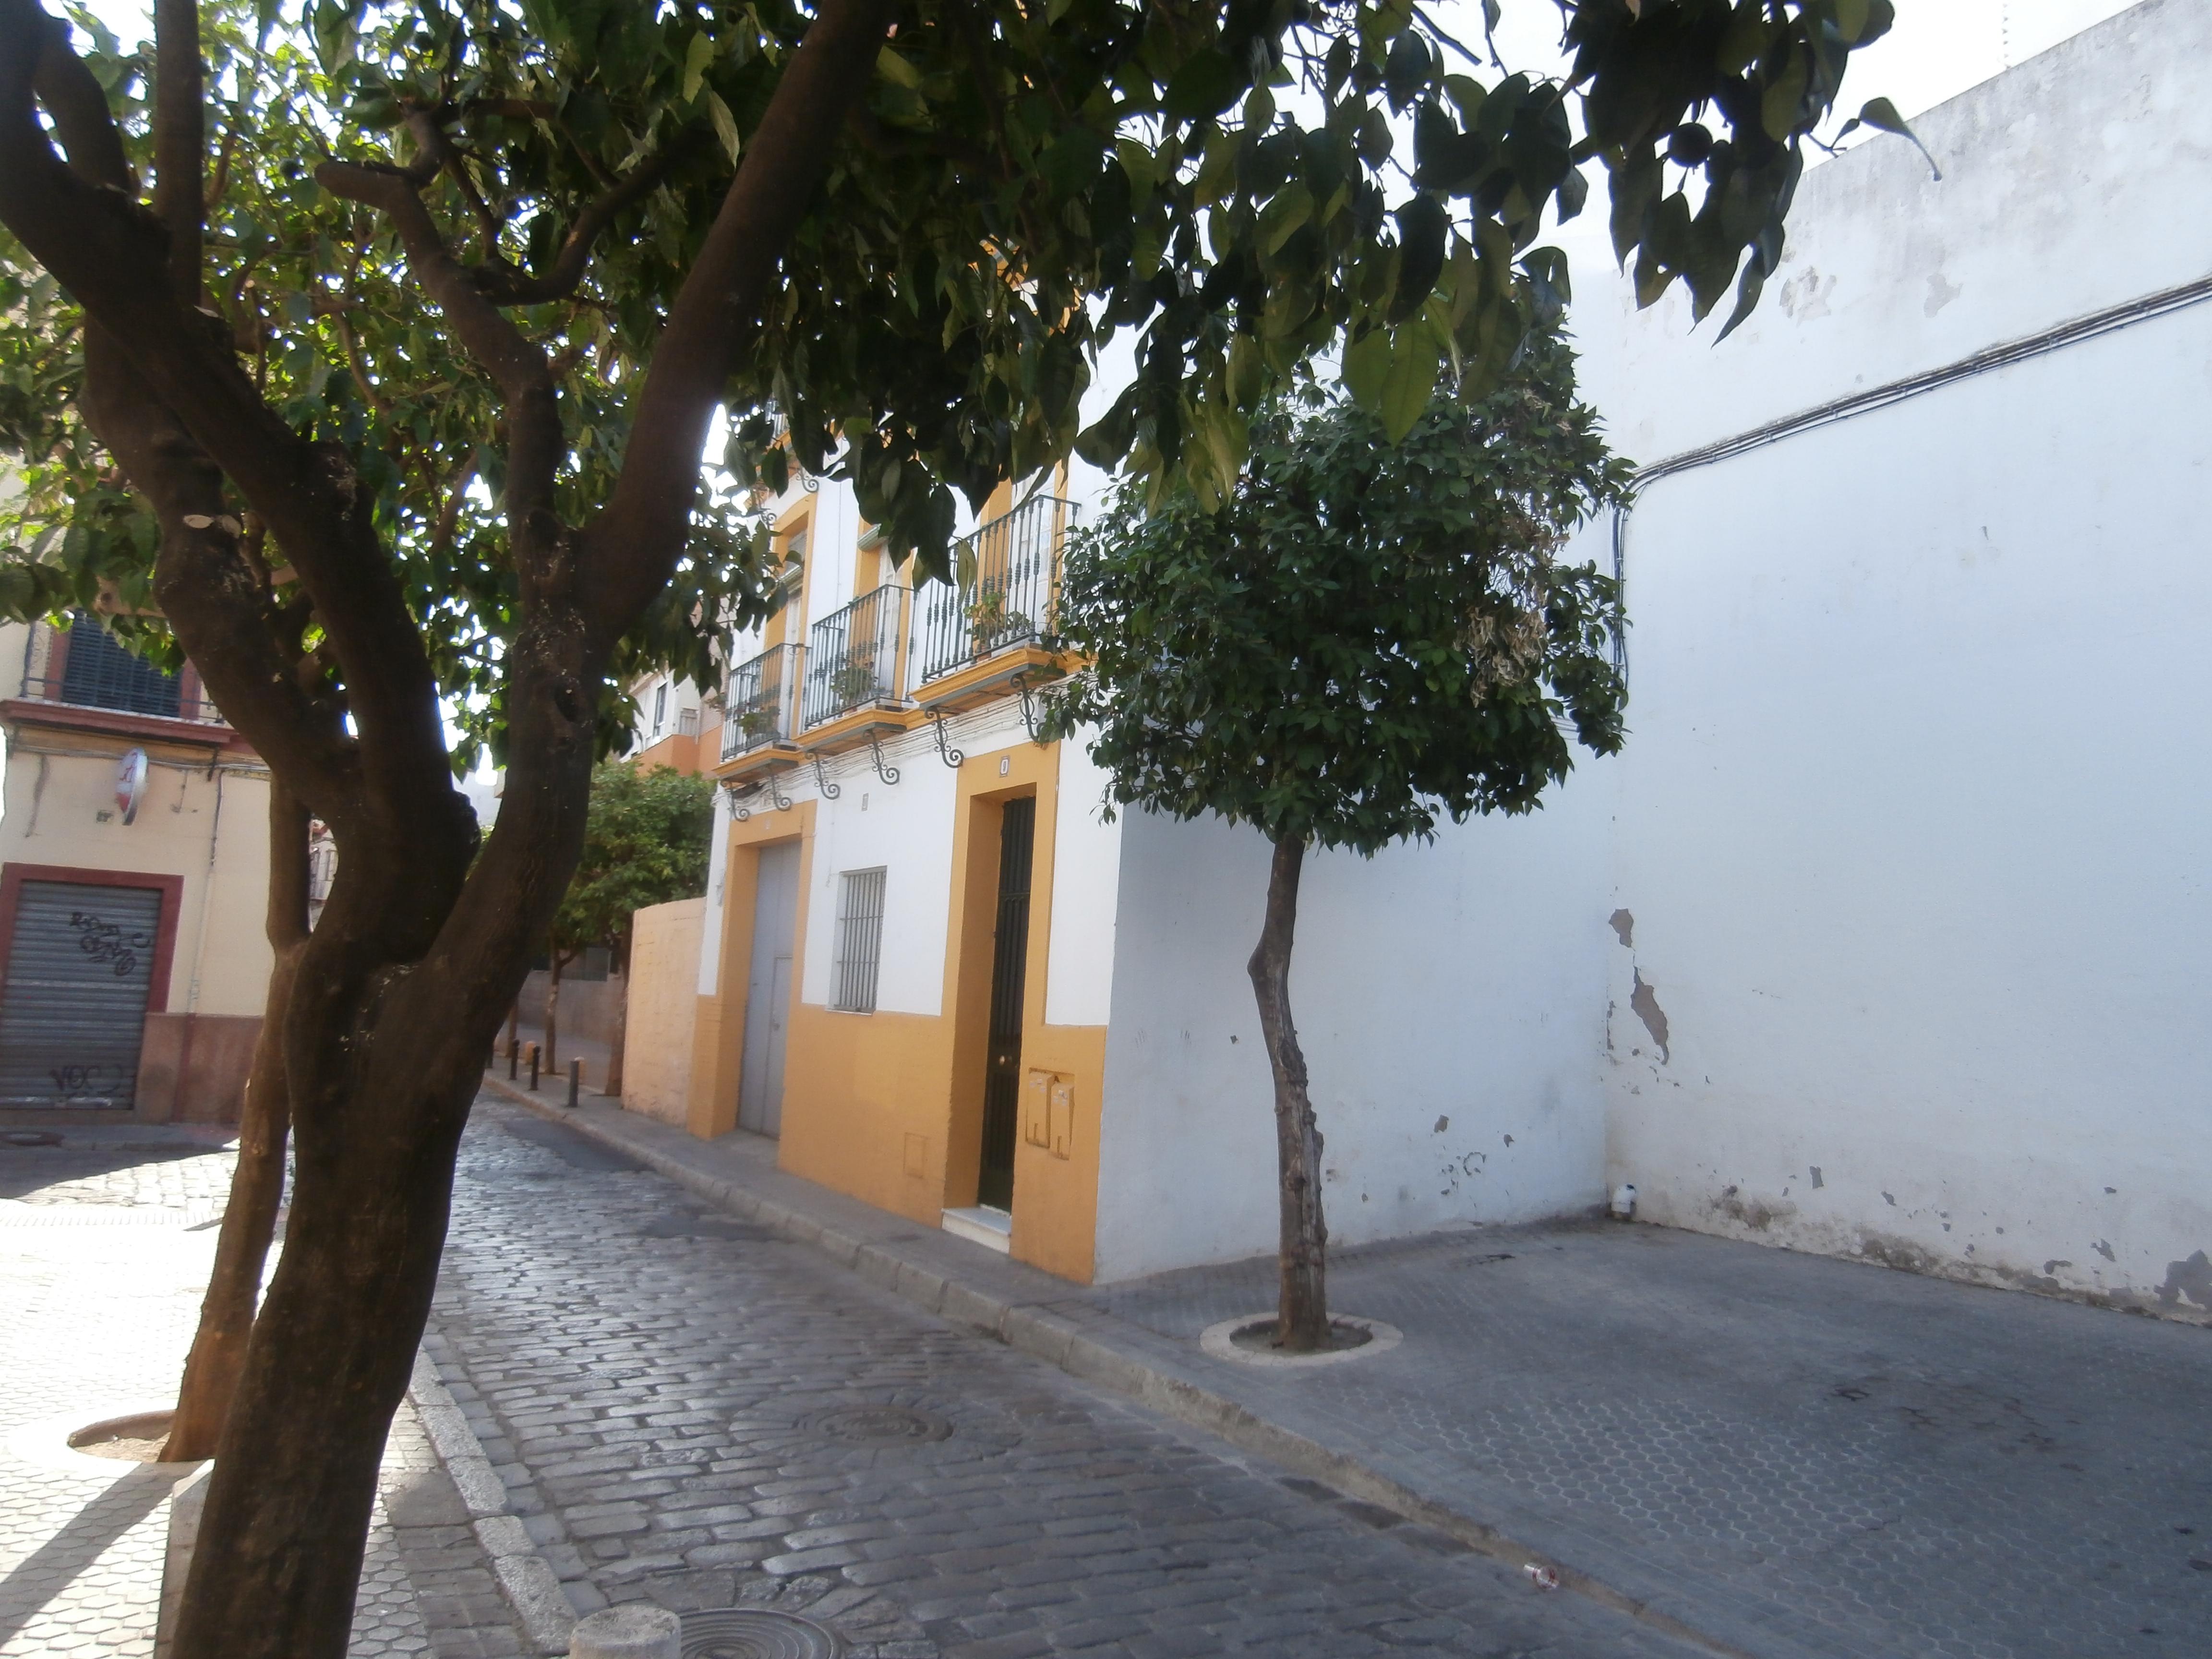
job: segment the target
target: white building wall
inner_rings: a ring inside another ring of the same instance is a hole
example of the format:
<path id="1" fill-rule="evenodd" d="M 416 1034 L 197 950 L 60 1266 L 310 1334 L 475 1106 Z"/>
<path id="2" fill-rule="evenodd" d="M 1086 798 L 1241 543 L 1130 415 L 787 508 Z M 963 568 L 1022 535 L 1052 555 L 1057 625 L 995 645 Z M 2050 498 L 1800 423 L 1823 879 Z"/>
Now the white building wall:
<path id="1" fill-rule="evenodd" d="M 1466 1223 L 1520 1221 L 1593 1206 L 1602 1199 L 1604 1006 L 1612 778 L 1590 762 L 1533 817 L 1478 822 L 1364 860 L 1349 853 L 1310 854 L 1303 878 L 1291 994 L 1325 1148 L 1324 1200 L 1332 1239 L 1343 1245 Z M 1245 963 L 1261 929 L 1270 850 L 1255 831 L 1133 813 L 1123 821 L 1117 939 L 1102 1138 L 1097 1274 L 1103 1280 L 1272 1250 L 1278 1231 L 1272 1086 Z"/>
<path id="2" fill-rule="evenodd" d="M 1121 824 L 1105 821 L 1107 775 L 1090 758 L 1084 733 L 1060 746 L 1050 931 L 1051 950 L 1047 969 L 1045 1022 L 1049 1025 L 1096 1025 L 1108 1024 L 1111 1005 Z"/>
<path id="3" fill-rule="evenodd" d="M 2212 305 L 2152 320 L 1650 486 L 1625 536 L 1632 632 L 1632 739 L 1622 760 L 1617 893 L 1634 945 L 1614 950 L 1610 1166 L 1656 1220 L 1988 1280 L 2108 1297 L 2185 1317 L 2212 1316 L 2212 1207 L 2203 1191 L 2212 1135 L 2202 1059 L 2212 793 L 2204 772 L 2212 678 L 2201 624 L 2212 606 L 2202 519 L 2212 434 Z M 1717 347 L 1687 333 L 1675 301 L 1638 319 L 1583 313 L 1588 373 L 1632 453 L 1646 463 L 2212 272 L 2212 222 L 2174 208 L 2212 192 L 2212 8 L 2165 0 L 2130 11 L 1917 122 L 1947 174 L 1938 185 L 1902 143 L 1874 144 L 1809 173 L 1791 221 L 1791 254 L 1757 322 Z"/>

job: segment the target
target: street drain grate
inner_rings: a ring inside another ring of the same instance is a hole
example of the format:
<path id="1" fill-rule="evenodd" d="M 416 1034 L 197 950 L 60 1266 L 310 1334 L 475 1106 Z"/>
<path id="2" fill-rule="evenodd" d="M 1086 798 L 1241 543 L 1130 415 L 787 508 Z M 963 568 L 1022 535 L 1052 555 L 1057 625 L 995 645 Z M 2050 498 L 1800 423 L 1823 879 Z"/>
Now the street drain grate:
<path id="1" fill-rule="evenodd" d="M 682 1615 L 681 1659 L 841 1659 L 847 1650 L 843 1641 L 828 1627 L 797 1615 L 758 1608 L 732 1608 L 688 1613 Z"/>
<path id="2" fill-rule="evenodd" d="M 800 1425 L 808 1431 L 823 1437 L 861 1445 L 884 1447 L 943 1441 L 952 1434 L 951 1421 L 938 1414 L 893 1404 L 860 1404 L 828 1408 L 808 1415 Z"/>

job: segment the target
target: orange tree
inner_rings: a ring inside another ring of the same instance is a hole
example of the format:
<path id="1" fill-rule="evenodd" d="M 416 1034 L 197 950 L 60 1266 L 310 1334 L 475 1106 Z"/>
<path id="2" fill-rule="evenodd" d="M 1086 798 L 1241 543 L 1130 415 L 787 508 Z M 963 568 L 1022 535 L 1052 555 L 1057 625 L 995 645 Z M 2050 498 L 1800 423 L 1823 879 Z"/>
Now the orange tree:
<path id="1" fill-rule="evenodd" d="M 1291 1010 L 1290 977 L 1301 872 L 1308 847 L 1349 848 L 1368 857 L 1399 839 L 1431 837 L 1440 817 L 1528 812 L 1572 765 L 1569 733 L 1595 753 L 1613 753 L 1621 743 L 1625 686 L 1613 658 L 1623 620 L 1614 580 L 1554 557 L 1569 532 L 1625 488 L 1626 468 L 1607 456 L 1591 410 L 1574 400 L 1571 354 L 1553 338 L 1538 337 L 1504 385 L 1480 397 L 1438 392 L 1395 444 L 1364 408 L 1313 391 L 1274 407 L 1255 426 L 1248 465 L 1225 501 L 1208 511 L 1183 489 L 1155 501 L 1128 488 L 1070 551 L 1060 615 L 1063 641 L 1088 666 L 1052 700 L 1051 727 L 1064 737 L 1093 726 L 1092 755 L 1109 773 L 1110 800 L 1187 819 L 1208 814 L 1256 828 L 1273 849 L 1262 932 L 1248 966 L 1275 1089 L 1279 1215 L 1278 1346 L 1306 1352 L 1329 1346 L 1320 1133 Z"/>
<path id="2" fill-rule="evenodd" d="M 544 1029 L 548 1057 L 556 1054 L 557 997 L 564 964 L 586 948 L 605 947 L 625 984 L 604 1085 L 606 1094 L 620 1095 L 626 1042 L 629 967 L 635 912 L 639 908 L 705 894 L 709 863 L 714 786 L 709 780 L 664 765 L 641 769 L 634 763 L 606 762 L 593 772 L 583 846 L 573 878 L 553 921 Z"/>
<path id="3" fill-rule="evenodd" d="M 1702 312 L 1772 272 L 1808 137 L 1830 116 L 1850 53 L 1887 27 L 1889 0 L 1569 0 L 1557 8 L 1575 57 L 1567 86 L 1505 73 L 1401 0 L 156 0 L 151 46 L 131 51 L 28 0 L 0 0 L 0 424 L 27 483 L 0 603 L 28 616 L 111 590 L 190 657 L 221 709 L 340 846 L 339 875 L 276 1019 L 298 1168 L 292 1220 L 229 1407 L 176 1637 L 178 1659 L 314 1659 L 343 1652 L 379 1455 L 435 1280 L 456 1150 L 480 1066 L 579 856 L 594 756 L 623 714 L 611 685 L 650 662 L 711 672 L 705 620 L 744 620 L 765 603 L 757 541 L 734 504 L 792 461 L 851 477 L 867 518 L 939 572 L 956 507 L 1072 451 L 1091 354 L 1109 334 L 1135 332 L 1139 371 L 1082 447 L 1153 483 L 1218 501 L 1238 474 L 1250 420 L 1311 353 L 1340 348 L 1357 393 L 1401 435 L 1441 374 L 1492 385 L 1565 285 L 1541 227 L 1582 207 L 1586 163 L 1610 177 L 1613 234 L 1646 301 L 1681 278 Z M 508 769 L 501 819 L 483 848 L 452 769 L 489 744 Z M 729 434 L 720 483 L 701 461 L 719 416 Z"/>

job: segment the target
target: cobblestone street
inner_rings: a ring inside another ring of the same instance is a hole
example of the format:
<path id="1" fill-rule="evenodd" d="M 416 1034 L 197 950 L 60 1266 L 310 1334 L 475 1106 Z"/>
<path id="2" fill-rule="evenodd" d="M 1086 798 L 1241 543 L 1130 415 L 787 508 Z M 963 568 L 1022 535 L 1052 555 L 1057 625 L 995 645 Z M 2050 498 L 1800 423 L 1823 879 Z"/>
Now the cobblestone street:
<path id="1" fill-rule="evenodd" d="M 1341 1659 L 1417 1650 L 1468 1656 L 1662 1656 L 1699 1652 L 1579 1596 L 1539 1591 L 1512 1570 L 1443 1536 L 1247 1462 L 1196 1432 L 1163 1423 L 1045 1364 L 953 1328 L 762 1230 L 707 1213 L 672 1184 L 514 1107 L 485 1099 L 465 1145 L 431 1350 L 578 1612 L 641 1598 L 678 1611 L 742 1603 L 799 1610 L 844 1633 L 856 1659 L 999 1659 L 1074 1652 L 1140 1656 L 1250 1652 Z"/>
<path id="2" fill-rule="evenodd" d="M 68 1448 L 67 1433 L 94 1422 L 173 1405 L 212 1255 L 234 1159 L 219 1135 L 166 1129 L 67 1130 L 60 1146 L 0 1146 L 0 1279 L 9 1311 L 0 1330 L 0 1659 L 142 1659 L 153 1652 L 171 1490 L 190 1468 L 103 1460 Z M 394 1429 L 362 1582 L 352 1659 L 507 1659 L 522 1650 L 447 1479 L 410 1409 L 404 1408 Z"/>

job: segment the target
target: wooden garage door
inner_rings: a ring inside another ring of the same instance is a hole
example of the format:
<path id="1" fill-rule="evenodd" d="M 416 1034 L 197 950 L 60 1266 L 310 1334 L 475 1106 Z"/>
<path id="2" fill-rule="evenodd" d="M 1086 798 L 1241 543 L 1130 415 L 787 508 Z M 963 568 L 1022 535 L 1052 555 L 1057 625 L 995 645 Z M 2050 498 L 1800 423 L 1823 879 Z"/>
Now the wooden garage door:
<path id="1" fill-rule="evenodd" d="M 152 985 L 163 896 L 161 889 L 26 879 L 21 884 L 12 929 L 4 988 L 0 988 L 0 1109 L 131 1109 L 134 1101 L 142 1037 Z"/>

